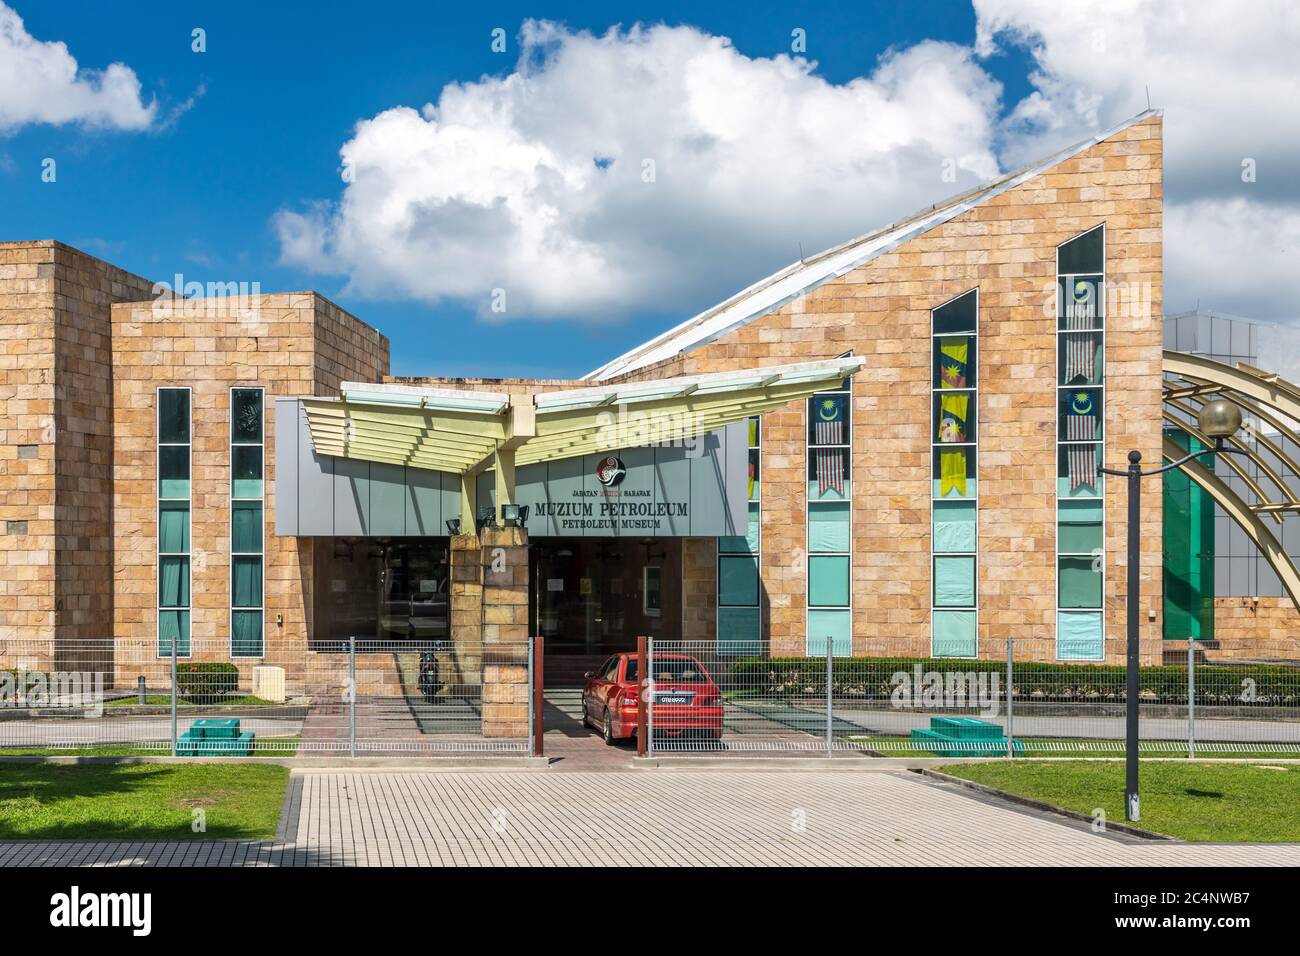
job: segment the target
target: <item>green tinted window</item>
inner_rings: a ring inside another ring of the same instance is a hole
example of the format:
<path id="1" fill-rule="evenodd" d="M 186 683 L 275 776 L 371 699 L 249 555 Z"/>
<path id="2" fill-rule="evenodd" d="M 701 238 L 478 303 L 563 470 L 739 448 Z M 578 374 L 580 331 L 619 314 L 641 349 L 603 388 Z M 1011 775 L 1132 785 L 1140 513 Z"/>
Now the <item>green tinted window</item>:
<path id="1" fill-rule="evenodd" d="M 158 393 L 158 443 L 177 443 L 184 444 L 190 442 L 190 393 L 188 389 L 160 389 Z"/>

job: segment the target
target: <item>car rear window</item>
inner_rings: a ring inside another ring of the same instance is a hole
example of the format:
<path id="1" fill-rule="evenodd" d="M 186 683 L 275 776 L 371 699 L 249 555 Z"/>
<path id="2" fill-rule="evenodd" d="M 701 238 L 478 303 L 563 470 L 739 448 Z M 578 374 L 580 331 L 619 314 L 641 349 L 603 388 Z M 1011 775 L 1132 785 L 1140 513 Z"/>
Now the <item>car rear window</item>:
<path id="1" fill-rule="evenodd" d="M 670 658 L 656 658 L 653 663 L 653 676 L 656 681 L 700 682 L 709 679 L 701 665 L 692 659 Z M 630 657 L 627 663 L 625 680 L 638 681 L 638 660 L 634 657 Z"/>

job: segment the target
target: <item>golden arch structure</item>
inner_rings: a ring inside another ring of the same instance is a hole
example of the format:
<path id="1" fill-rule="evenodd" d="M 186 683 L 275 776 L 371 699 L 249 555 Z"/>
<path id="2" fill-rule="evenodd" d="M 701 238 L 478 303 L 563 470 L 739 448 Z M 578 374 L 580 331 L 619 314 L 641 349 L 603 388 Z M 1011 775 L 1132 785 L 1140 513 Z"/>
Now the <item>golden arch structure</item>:
<path id="1" fill-rule="evenodd" d="M 1247 534 L 1275 572 L 1296 609 L 1300 612 L 1300 571 L 1279 542 L 1277 534 L 1287 513 L 1300 513 L 1300 466 L 1287 448 L 1300 448 L 1300 387 L 1272 373 L 1241 363 L 1229 365 L 1200 356 L 1167 350 L 1163 354 L 1164 385 L 1163 390 L 1163 419 L 1209 448 L 1215 442 L 1196 428 L 1196 413 L 1208 400 L 1223 397 L 1237 404 L 1249 425 L 1226 443 L 1241 453 L 1222 455 L 1220 460 L 1244 482 L 1252 498 L 1249 502 L 1211 471 L 1193 460 L 1181 468 Z M 1186 451 L 1166 434 L 1162 453 L 1167 460 L 1181 458 Z M 1248 458 L 1258 474 L 1243 463 Z"/>

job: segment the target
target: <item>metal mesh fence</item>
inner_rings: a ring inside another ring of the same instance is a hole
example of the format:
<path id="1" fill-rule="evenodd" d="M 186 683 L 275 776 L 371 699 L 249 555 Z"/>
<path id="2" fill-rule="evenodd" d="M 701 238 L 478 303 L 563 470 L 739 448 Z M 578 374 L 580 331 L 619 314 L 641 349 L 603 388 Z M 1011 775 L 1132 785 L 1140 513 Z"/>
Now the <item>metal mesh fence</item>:
<path id="1" fill-rule="evenodd" d="M 737 656 L 715 642 L 672 642 L 650 641 L 649 750 L 653 753 L 858 753 L 888 757 L 1120 755 L 1125 752 L 1126 676 L 1124 665 L 1017 659 L 1014 641 L 1004 655 L 978 659 L 916 657 L 912 643 L 893 655 L 882 641 L 876 654 L 861 657 L 773 656 L 765 646 Z M 1300 665 L 1290 661 L 1265 661 L 1195 645 L 1190 656 L 1181 641 L 1167 663 L 1140 667 L 1139 748 L 1144 756 L 1300 755 Z"/>
<path id="2" fill-rule="evenodd" d="M 312 649 L 275 662 L 232 656 L 228 643 L 195 640 L 176 649 L 136 641 L 0 642 L 0 754 L 176 754 L 184 756 L 247 756 L 526 753 L 532 711 L 528 694 L 532 661 L 526 646 L 443 641 L 345 641 L 312 643 Z"/>

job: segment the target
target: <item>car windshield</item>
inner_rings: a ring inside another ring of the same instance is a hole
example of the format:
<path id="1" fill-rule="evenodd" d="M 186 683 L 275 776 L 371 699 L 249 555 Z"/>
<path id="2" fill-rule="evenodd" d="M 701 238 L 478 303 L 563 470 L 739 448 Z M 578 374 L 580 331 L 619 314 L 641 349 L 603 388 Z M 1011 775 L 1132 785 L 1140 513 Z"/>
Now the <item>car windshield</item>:
<path id="1" fill-rule="evenodd" d="M 697 661 L 687 658 L 665 658 L 655 657 L 652 668 L 654 680 L 662 682 L 697 682 L 709 680 L 703 668 Z M 628 659 L 625 679 L 634 682 L 638 680 L 638 660 L 633 657 Z"/>

